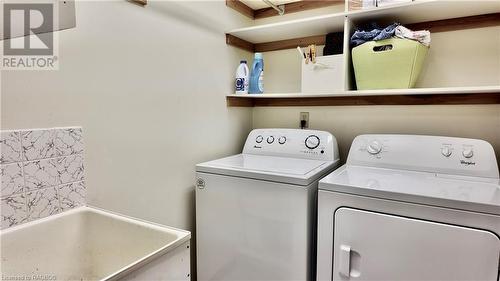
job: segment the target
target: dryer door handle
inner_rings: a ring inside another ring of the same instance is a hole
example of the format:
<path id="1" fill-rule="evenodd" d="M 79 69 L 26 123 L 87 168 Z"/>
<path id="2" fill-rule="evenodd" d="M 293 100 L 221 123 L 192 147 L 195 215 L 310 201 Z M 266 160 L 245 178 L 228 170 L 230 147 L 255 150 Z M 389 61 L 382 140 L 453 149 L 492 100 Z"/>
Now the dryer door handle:
<path id="1" fill-rule="evenodd" d="M 350 269 L 351 251 L 351 247 L 347 245 L 340 245 L 339 262 L 339 273 L 344 276 L 349 278 L 350 276 Z"/>

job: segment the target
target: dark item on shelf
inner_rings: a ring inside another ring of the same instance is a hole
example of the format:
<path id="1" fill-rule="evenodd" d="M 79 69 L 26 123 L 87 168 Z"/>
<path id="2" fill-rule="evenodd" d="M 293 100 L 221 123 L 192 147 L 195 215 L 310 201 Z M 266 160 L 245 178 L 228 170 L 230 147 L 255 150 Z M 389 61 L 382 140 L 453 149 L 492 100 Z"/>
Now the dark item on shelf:
<path id="1" fill-rule="evenodd" d="M 325 46 L 323 50 L 323 56 L 342 54 L 343 52 L 343 43 L 344 33 L 342 32 L 337 32 L 335 33 L 329 33 L 326 35 Z"/>
<path id="2" fill-rule="evenodd" d="M 355 47 L 367 42 L 372 41 L 377 41 L 387 39 L 394 36 L 396 28 L 401 24 L 397 23 L 394 23 L 382 29 L 375 23 L 373 23 L 367 28 L 360 29 L 362 28 L 357 29 L 351 37 L 350 42 L 352 47 Z"/>

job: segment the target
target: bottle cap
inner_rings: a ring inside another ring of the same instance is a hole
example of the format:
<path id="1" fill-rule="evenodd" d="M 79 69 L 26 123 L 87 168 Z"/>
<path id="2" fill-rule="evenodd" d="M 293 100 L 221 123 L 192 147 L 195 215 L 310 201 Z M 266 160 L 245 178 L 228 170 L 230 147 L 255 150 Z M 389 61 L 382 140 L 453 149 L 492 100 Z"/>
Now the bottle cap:
<path id="1" fill-rule="evenodd" d="M 263 57 L 262 53 L 255 53 L 255 54 L 254 58 L 257 59 L 263 59 Z"/>
<path id="2" fill-rule="evenodd" d="M 240 63 L 245 63 L 246 65 L 247 61 L 245 60 L 241 60 Z"/>

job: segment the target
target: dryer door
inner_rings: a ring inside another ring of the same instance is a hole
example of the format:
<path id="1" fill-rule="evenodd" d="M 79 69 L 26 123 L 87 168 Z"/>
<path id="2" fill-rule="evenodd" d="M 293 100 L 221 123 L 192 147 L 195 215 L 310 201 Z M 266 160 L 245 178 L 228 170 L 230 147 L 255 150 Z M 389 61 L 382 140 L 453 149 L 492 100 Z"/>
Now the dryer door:
<path id="1" fill-rule="evenodd" d="M 377 213 L 348 208 L 340 208 L 335 212 L 334 231 L 334 265 L 333 280 L 340 280 L 451 280 L 498 280 L 500 241 L 492 232 L 463 227 Z"/>

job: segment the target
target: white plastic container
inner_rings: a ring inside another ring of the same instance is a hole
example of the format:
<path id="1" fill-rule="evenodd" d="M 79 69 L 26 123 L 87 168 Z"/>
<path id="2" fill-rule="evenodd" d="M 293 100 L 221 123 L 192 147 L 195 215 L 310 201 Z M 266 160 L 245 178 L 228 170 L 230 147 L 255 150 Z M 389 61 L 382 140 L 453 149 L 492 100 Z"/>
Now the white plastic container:
<path id="1" fill-rule="evenodd" d="M 364 9 L 375 8 L 377 4 L 377 0 L 349 0 L 348 3 L 348 9 L 349 11 L 358 10 Z"/>
<path id="2" fill-rule="evenodd" d="M 301 90 L 303 94 L 330 93 L 338 91 L 343 91 L 345 87 L 344 70 L 343 71 L 344 63 L 344 54 L 338 55 L 316 57 L 316 63 L 309 62 L 307 65 L 303 60 L 302 65 L 302 69 Z"/>
<path id="3" fill-rule="evenodd" d="M 235 83 L 235 93 L 238 94 L 248 94 L 249 86 L 249 69 L 247 65 L 247 61 L 243 60 L 241 60 L 236 72 Z"/>
<path id="4" fill-rule="evenodd" d="M 414 1 L 412 0 L 377 0 L 377 7 L 382 7 L 391 5 L 400 4 L 408 3 Z"/>

